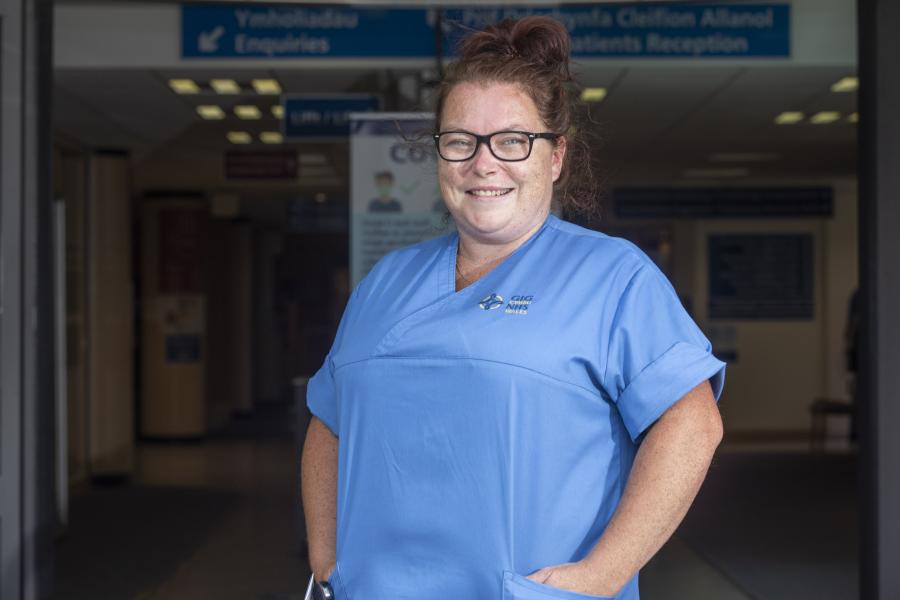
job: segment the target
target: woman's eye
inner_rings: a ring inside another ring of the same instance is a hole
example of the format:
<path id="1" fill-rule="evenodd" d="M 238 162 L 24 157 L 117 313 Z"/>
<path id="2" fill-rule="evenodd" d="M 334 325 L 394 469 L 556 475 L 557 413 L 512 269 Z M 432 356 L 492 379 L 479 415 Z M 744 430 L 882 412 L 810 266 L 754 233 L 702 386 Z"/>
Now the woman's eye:
<path id="1" fill-rule="evenodd" d="M 523 144 L 526 141 L 520 137 L 506 137 L 500 139 L 500 144 L 506 146 L 514 146 Z"/>
<path id="2" fill-rule="evenodd" d="M 459 138 L 455 139 L 452 138 L 446 142 L 448 146 L 465 147 L 471 146 L 471 141 L 463 138 Z"/>

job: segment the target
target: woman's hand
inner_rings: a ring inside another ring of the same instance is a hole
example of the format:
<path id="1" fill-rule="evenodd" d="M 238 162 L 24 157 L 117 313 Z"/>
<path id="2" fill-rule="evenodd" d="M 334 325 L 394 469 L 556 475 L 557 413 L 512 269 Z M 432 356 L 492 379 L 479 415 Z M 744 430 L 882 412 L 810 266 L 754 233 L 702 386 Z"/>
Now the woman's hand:
<path id="1" fill-rule="evenodd" d="M 588 555 L 578 562 L 546 567 L 529 576 L 532 580 L 554 587 L 591 595 L 614 596 L 659 549 L 680 523 L 697 493 L 704 478 L 715 450 L 722 437 L 722 422 L 709 382 L 703 382 L 668 409 L 649 430 L 639 448 L 621 501 L 600 539 Z"/>
<path id="2" fill-rule="evenodd" d="M 313 569 L 313 573 L 317 582 L 325 582 L 329 580 L 334 571 L 336 565 L 333 561 L 332 563 L 324 567 L 317 569 Z"/>
<path id="3" fill-rule="evenodd" d="M 617 590 L 609 588 L 609 584 L 605 583 L 595 570 L 583 561 L 567 563 L 543 568 L 526 577 L 536 582 L 556 588 L 589 595 L 602 596 L 613 596 Z"/>

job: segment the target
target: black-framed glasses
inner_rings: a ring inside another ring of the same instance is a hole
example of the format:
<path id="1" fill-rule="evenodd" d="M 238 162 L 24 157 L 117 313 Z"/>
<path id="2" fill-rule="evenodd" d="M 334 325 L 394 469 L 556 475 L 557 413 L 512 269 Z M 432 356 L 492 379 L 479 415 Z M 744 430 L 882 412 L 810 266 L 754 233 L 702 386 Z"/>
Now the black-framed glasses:
<path id="1" fill-rule="evenodd" d="M 501 161 L 512 162 L 526 160 L 530 156 L 535 139 L 557 140 L 561 135 L 547 132 L 538 133 L 519 131 L 500 131 L 485 135 L 479 135 L 465 131 L 445 131 L 433 135 L 438 153 L 442 159 L 452 162 L 461 162 L 471 159 L 477 152 L 479 145 L 483 143 L 488 147 L 492 155 Z"/>

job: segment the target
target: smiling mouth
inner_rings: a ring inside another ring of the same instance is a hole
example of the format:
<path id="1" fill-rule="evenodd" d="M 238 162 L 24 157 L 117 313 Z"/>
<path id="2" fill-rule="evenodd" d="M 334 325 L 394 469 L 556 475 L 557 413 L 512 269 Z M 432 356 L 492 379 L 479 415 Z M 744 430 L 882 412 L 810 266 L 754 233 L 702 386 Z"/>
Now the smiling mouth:
<path id="1" fill-rule="evenodd" d="M 513 188 L 507 188 L 503 189 L 477 189 L 469 190 L 465 193 L 479 197 L 496 197 L 503 196 L 511 192 Z"/>

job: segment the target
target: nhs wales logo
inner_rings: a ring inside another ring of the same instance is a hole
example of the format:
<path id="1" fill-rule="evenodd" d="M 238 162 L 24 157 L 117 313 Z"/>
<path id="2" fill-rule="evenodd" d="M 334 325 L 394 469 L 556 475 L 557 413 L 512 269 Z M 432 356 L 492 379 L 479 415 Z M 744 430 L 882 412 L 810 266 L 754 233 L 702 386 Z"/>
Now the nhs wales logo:
<path id="1" fill-rule="evenodd" d="M 500 308 L 506 305 L 504 312 L 506 314 L 524 315 L 528 314 L 529 307 L 534 302 L 534 295 L 515 295 L 511 297 L 507 303 L 501 295 L 496 293 L 491 293 L 479 302 L 479 307 L 483 310 L 488 311 Z"/>
<path id="2" fill-rule="evenodd" d="M 503 297 L 496 293 L 492 293 L 486 297 L 482 300 L 479 303 L 480 308 L 484 310 L 493 310 L 499 308 L 503 305 L 504 301 Z"/>
<path id="3" fill-rule="evenodd" d="M 524 315 L 528 314 L 528 310 L 533 301 L 533 295 L 516 295 L 511 297 L 506 307 L 505 312 L 507 314 L 511 314 Z"/>

